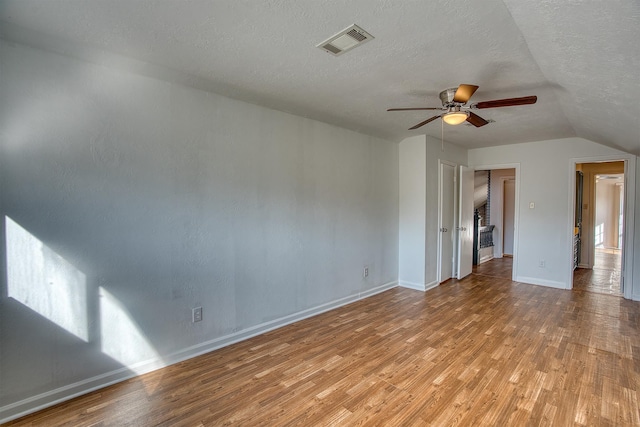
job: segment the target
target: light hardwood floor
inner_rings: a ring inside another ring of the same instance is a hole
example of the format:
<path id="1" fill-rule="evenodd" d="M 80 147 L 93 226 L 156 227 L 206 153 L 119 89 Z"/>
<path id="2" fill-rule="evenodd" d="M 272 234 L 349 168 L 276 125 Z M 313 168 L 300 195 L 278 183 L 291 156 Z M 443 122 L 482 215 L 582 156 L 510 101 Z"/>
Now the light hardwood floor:
<path id="1" fill-rule="evenodd" d="M 473 273 L 486 276 L 490 276 L 498 278 L 511 279 L 512 275 L 513 257 L 504 257 L 502 258 L 495 258 L 481 264 L 473 266 Z"/>
<path id="2" fill-rule="evenodd" d="M 457 425 L 463 426 L 578 425 L 619 426 L 640 424 L 640 303 L 584 291 L 566 291 L 516 283 L 500 277 L 474 274 L 461 281 L 452 280 L 425 293 L 398 288 L 240 343 L 104 389 L 9 423 L 14 426 L 46 425 L 183 426 L 237 425 L 246 426 Z"/>
<path id="3" fill-rule="evenodd" d="M 622 295 L 620 284 L 621 276 L 621 250 L 615 249 L 596 248 L 595 253 L 593 269 L 589 269 L 579 268 L 574 271 L 574 280 L 573 285 L 575 289 L 620 296 Z"/>

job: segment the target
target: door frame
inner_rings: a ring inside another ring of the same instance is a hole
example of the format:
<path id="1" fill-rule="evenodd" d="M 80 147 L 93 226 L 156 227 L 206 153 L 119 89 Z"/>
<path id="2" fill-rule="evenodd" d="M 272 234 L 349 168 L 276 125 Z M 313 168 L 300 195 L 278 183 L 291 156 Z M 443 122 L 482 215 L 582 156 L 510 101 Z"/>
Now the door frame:
<path id="1" fill-rule="evenodd" d="M 473 167 L 476 171 L 483 170 L 492 170 L 515 169 L 515 174 L 509 176 L 515 176 L 515 195 L 514 218 L 514 230 L 513 253 L 512 275 L 511 280 L 515 282 L 518 275 L 518 267 L 519 229 L 520 207 L 520 167 L 521 167 L 520 163 L 507 163 L 503 164 L 474 164 Z"/>
<path id="2" fill-rule="evenodd" d="M 458 165 L 458 169 L 457 173 L 458 183 L 456 190 L 458 194 L 457 200 L 458 202 L 457 211 L 455 214 L 457 224 L 456 229 L 457 237 L 456 235 L 457 248 L 455 256 L 455 265 L 454 265 L 456 273 L 455 277 L 459 280 L 462 279 L 461 274 L 461 261 L 463 258 L 462 247 L 463 249 L 463 236 L 468 233 L 471 237 L 471 253 L 468 259 L 471 264 L 471 271 L 468 273 L 471 274 L 473 270 L 473 251 L 474 209 L 474 180 L 472 179 L 471 187 L 470 190 L 472 195 L 470 201 L 467 201 L 471 207 L 471 216 L 468 226 L 470 230 L 462 230 L 461 228 L 465 225 L 463 222 L 463 214 L 462 210 L 464 194 L 463 189 L 464 183 L 463 168 L 473 176 L 475 175 L 475 169 L 471 167 L 462 165 Z"/>
<path id="3" fill-rule="evenodd" d="M 569 162 L 569 183 L 568 206 L 569 210 L 567 232 L 567 246 L 565 252 L 567 258 L 566 262 L 567 268 L 567 289 L 573 289 L 573 238 L 575 215 L 575 172 L 578 163 L 590 163 L 624 161 L 624 210 L 623 225 L 624 229 L 623 238 L 623 253 L 621 271 L 621 285 L 623 289 L 623 297 L 627 299 L 640 300 L 640 289 L 638 290 L 639 294 L 634 294 L 633 270 L 634 240 L 636 177 L 636 156 L 622 153 L 617 155 L 598 156 L 577 158 L 571 158 Z"/>
<path id="4" fill-rule="evenodd" d="M 456 243 L 457 235 L 457 215 L 455 214 L 457 207 L 457 196 L 456 182 L 457 165 L 458 164 L 440 159 L 438 161 L 438 223 L 437 256 L 437 280 L 438 286 L 442 281 L 442 239 L 443 233 L 440 231 L 442 227 L 443 194 L 442 169 L 444 165 L 453 167 L 454 173 L 453 172 L 454 182 L 453 187 L 454 191 L 453 198 L 453 221 L 451 226 L 452 228 L 452 240 L 453 245 L 452 252 L 452 278 L 455 277 L 456 267 L 457 247 Z"/>
<path id="5" fill-rule="evenodd" d="M 504 176 L 500 177 L 500 185 L 502 201 L 502 206 L 501 223 L 498 230 L 498 239 L 500 246 L 500 258 L 504 257 L 505 252 L 504 249 L 504 231 L 505 217 L 504 212 L 505 202 L 505 189 L 504 189 L 506 181 L 514 181 L 514 188 L 516 179 L 514 175 Z M 515 226 L 515 196 L 514 198 L 514 228 Z M 515 251 L 515 241 L 511 243 Z"/>

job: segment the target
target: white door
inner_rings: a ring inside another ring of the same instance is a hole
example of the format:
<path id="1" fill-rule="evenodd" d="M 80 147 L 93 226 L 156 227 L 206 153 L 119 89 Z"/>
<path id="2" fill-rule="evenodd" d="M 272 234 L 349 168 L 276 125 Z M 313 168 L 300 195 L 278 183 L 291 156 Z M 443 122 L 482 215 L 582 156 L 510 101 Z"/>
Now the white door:
<path id="1" fill-rule="evenodd" d="M 455 166 L 442 163 L 440 174 L 440 243 L 440 270 L 439 281 L 443 282 L 449 279 L 453 276 L 453 229 L 455 225 L 454 216 Z"/>
<path id="2" fill-rule="evenodd" d="M 473 222 L 474 200 L 474 169 L 460 166 L 459 179 L 459 225 L 458 232 L 459 236 L 458 253 L 458 261 L 457 276 L 459 280 L 472 273 L 473 255 Z"/>
<path id="3" fill-rule="evenodd" d="M 514 222 L 515 200 L 515 180 L 504 180 L 503 215 L 503 255 L 513 255 L 514 228 L 515 230 Z"/>

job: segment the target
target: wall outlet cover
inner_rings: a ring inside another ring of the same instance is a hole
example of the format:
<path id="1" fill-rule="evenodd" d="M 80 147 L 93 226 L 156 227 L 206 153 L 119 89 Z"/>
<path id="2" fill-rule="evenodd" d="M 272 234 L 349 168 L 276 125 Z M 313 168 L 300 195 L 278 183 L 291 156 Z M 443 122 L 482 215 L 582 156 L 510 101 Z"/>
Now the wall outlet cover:
<path id="1" fill-rule="evenodd" d="M 192 323 L 194 323 L 202 321 L 202 307 L 196 307 L 192 309 Z"/>

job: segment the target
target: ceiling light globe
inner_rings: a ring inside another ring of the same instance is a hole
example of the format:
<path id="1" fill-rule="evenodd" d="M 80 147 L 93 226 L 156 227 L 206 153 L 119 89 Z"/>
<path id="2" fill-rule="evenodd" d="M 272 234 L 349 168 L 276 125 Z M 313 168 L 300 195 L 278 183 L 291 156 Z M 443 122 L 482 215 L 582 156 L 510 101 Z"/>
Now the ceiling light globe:
<path id="1" fill-rule="evenodd" d="M 444 114 L 442 118 L 447 124 L 452 125 L 458 125 L 466 121 L 468 117 L 468 112 L 463 112 L 457 111 L 459 112 L 451 112 Z"/>

